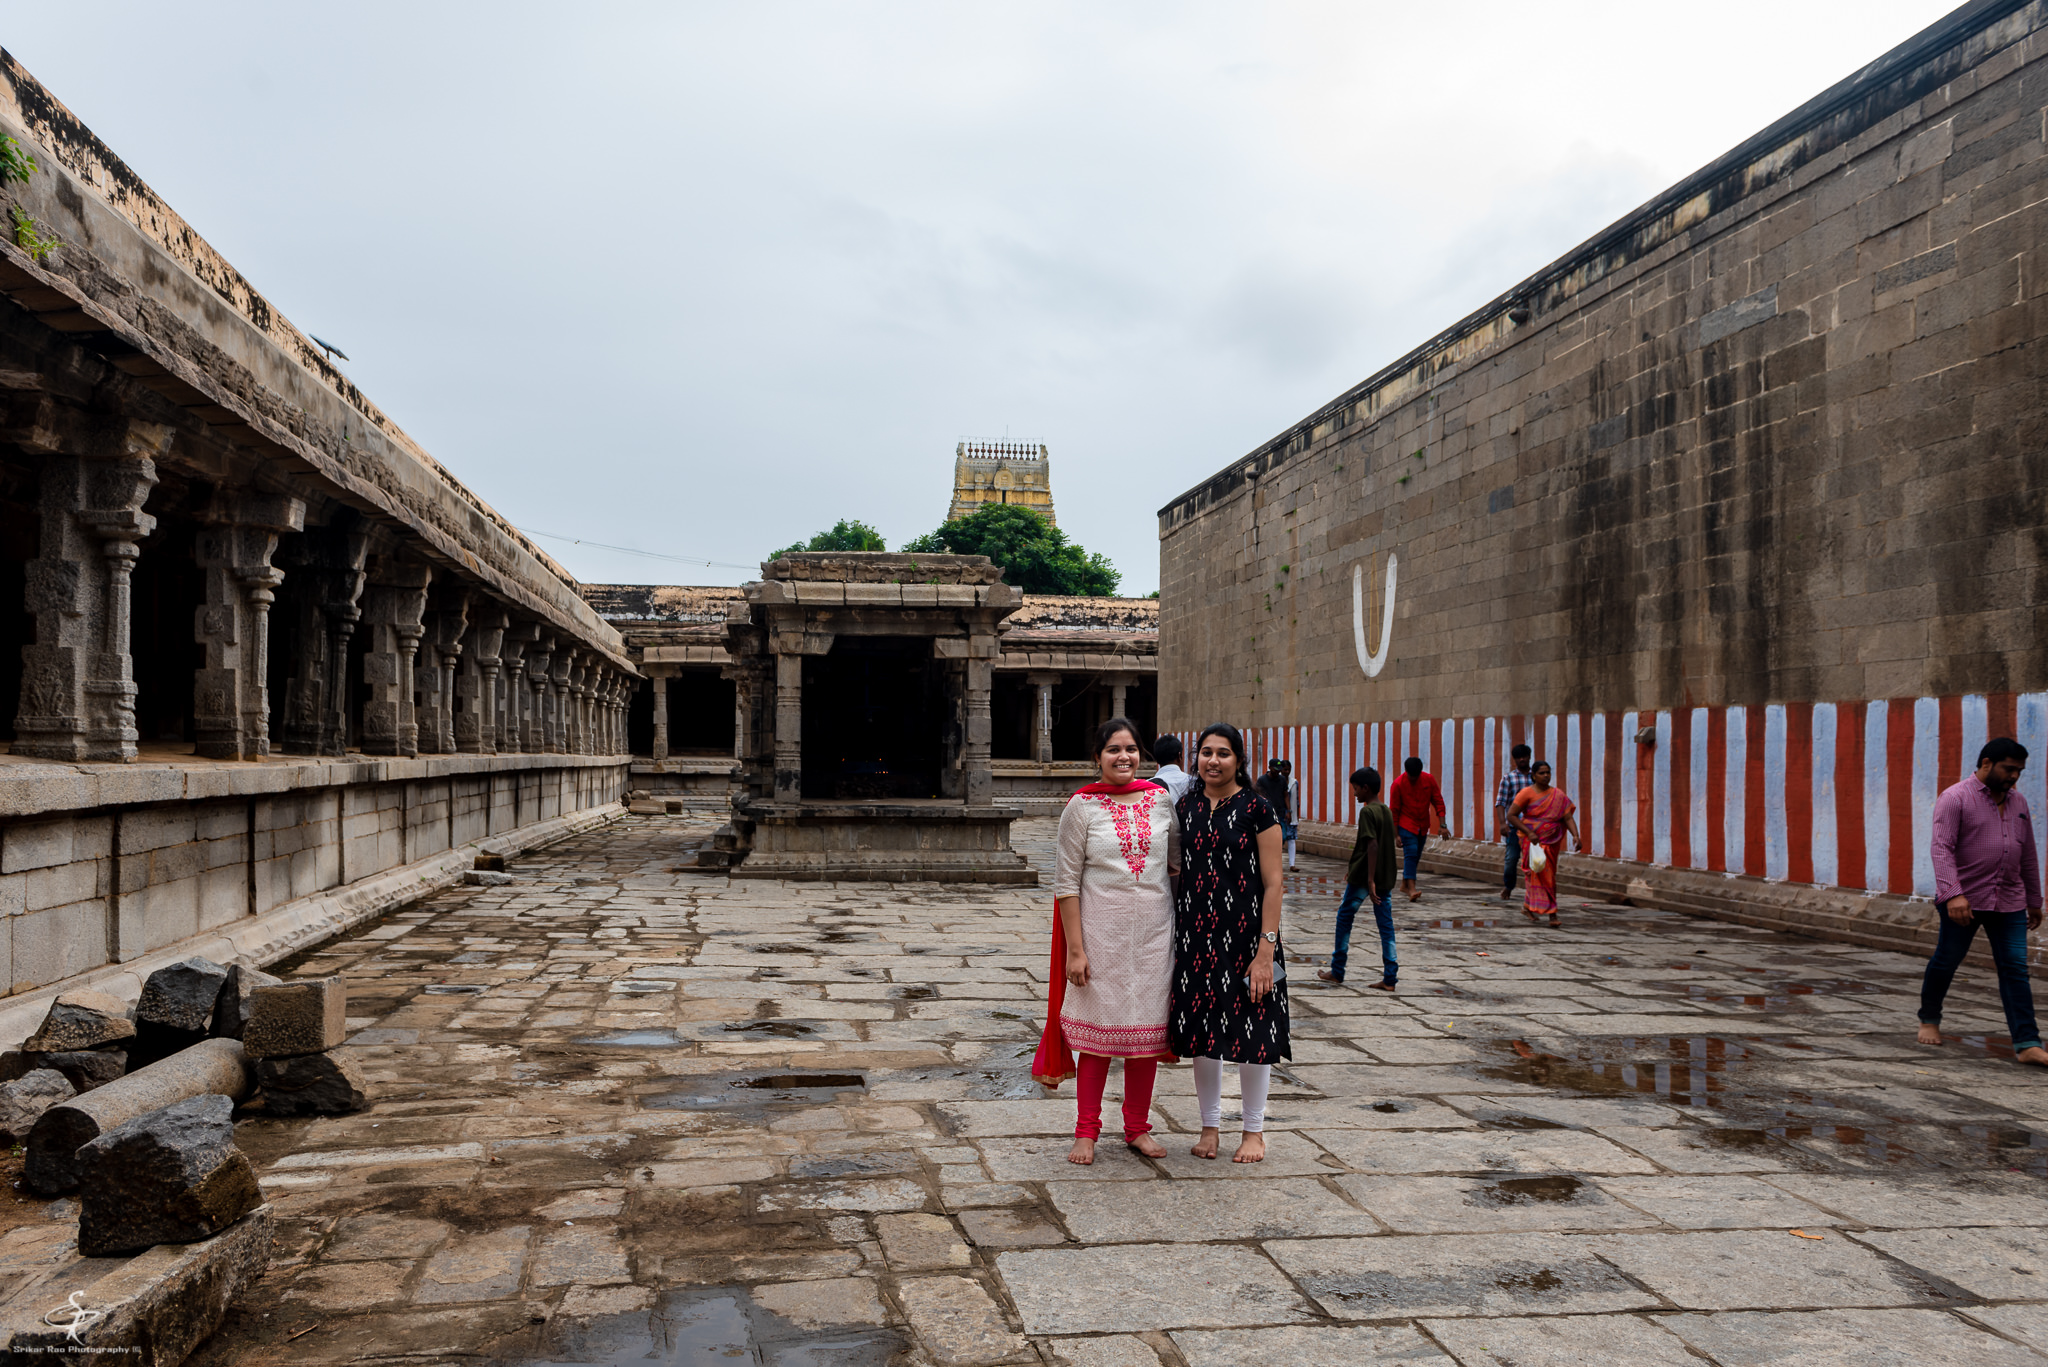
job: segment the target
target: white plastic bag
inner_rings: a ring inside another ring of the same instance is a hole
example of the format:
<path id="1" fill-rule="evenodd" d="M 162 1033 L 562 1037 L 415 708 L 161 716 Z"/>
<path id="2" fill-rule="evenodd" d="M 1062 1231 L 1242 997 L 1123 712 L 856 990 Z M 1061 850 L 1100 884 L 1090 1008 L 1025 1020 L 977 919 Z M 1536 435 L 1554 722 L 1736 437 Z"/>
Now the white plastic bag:
<path id="1" fill-rule="evenodd" d="M 1532 873 L 1541 873 L 1547 865 L 1548 861 L 1545 849 L 1541 844 L 1532 844 L 1529 857 L 1529 865 Z"/>

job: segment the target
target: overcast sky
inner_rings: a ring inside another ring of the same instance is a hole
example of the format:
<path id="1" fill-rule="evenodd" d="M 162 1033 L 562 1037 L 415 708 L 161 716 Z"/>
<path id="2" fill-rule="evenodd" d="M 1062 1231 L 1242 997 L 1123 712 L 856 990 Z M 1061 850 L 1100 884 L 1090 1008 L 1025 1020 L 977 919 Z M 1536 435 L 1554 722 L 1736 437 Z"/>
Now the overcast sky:
<path id="1" fill-rule="evenodd" d="M 739 583 L 766 552 L 848 516 L 871 522 L 896 545 L 944 519 L 957 440 L 1006 437 L 1047 443 L 1060 525 L 1122 569 L 1126 593 L 1157 587 L 1156 509 L 1255 445 L 1947 11 L 1942 0 L 1722 0 L 1718 3 L 1069 3 L 382 4 L 189 3 L 10 6 L 0 41 L 301 327 L 346 349 L 352 377 L 388 414 L 519 527 L 724 565 L 689 565 L 541 539 L 586 581 Z"/>

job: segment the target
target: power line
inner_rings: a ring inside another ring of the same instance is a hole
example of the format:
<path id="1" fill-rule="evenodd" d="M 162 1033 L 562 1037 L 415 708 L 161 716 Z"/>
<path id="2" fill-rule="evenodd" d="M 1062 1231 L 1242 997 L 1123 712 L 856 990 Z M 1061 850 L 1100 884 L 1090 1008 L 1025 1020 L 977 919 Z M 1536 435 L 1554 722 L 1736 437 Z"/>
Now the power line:
<path id="1" fill-rule="evenodd" d="M 596 542 L 590 540 L 521 527 L 520 531 L 528 535 L 627 554 L 676 563 L 745 570 L 758 570 L 759 564 L 740 564 L 693 557 L 685 557 Z"/>

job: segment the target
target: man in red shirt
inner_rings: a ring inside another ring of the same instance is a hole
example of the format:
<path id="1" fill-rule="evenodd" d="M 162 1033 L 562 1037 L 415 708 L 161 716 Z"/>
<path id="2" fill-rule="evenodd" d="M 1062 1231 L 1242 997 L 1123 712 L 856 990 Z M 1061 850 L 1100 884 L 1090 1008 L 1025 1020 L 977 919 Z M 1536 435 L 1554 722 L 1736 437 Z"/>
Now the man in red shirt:
<path id="1" fill-rule="evenodd" d="M 1448 838 L 1447 809 L 1437 781 L 1425 771 L 1419 758 L 1411 756 L 1405 760 L 1402 775 L 1396 778 L 1389 792 L 1388 804 L 1393 813 L 1402 850 L 1402 888 L 1411 902 L 1421 900 L 1415 882 L 1418 861 L 1431 826 L 1431 813 L 1435 815 L 1434 825 L 1439 836 Z"/>

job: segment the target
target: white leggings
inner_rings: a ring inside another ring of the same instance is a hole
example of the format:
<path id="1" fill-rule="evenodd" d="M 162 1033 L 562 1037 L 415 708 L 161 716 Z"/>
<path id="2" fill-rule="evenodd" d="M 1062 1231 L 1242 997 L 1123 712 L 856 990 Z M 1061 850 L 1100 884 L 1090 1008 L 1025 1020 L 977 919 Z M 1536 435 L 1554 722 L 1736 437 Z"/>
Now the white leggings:
<path id="1" fill-rule="evenodd" d="M 1271 1065 L 1241 1063 L 1237 1065 L 1242 1101 L 1242 1128 L 1245 1133 L 1261 1133 L 1270 1086 Z M 1222 1061 L 1213 1058 L 1196 1057 L 1191 1061 L 1203 1128 L 1220 1128 L 1221 1117 Z"/>

